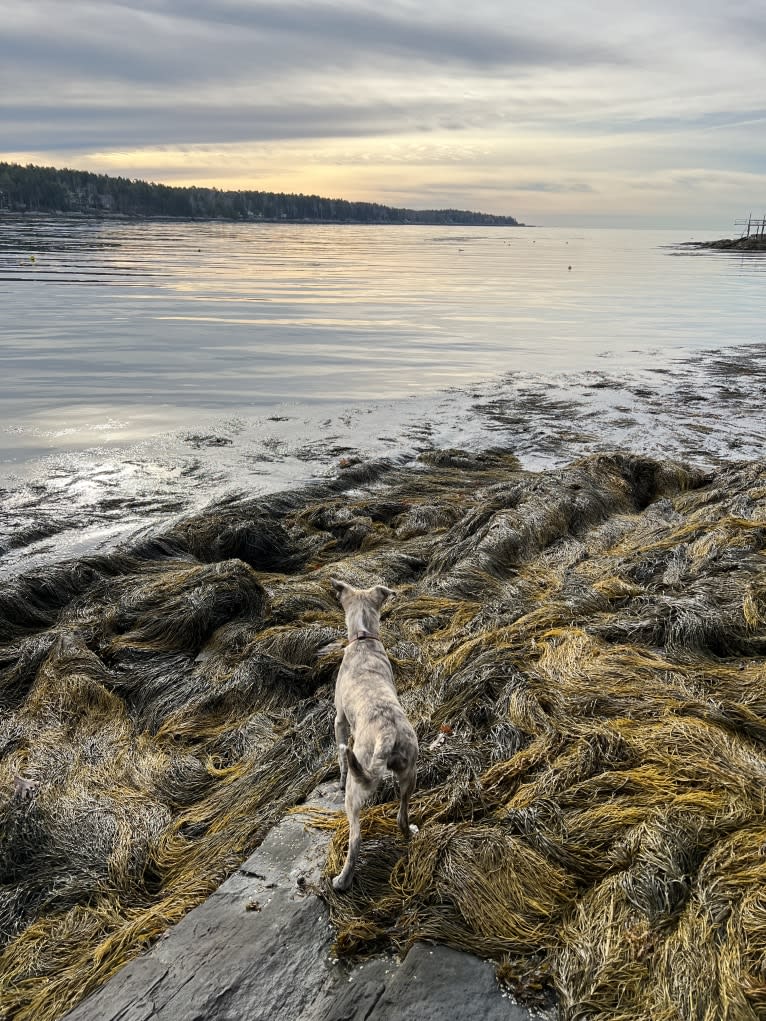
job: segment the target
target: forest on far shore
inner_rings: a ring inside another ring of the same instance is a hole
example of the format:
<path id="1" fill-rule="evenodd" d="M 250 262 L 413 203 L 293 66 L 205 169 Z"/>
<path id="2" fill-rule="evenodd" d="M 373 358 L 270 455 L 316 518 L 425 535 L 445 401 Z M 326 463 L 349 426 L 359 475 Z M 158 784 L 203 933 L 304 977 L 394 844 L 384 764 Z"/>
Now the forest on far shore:
<path id="1" fill-rule="evenodd" d="M 0 212 L 25 213 L 64 213 L 103 216 L 273 221 L 338 222 L 345 223 L 518 226 L 516 218 L 454 209 L 419 210 L 391 207 L 377 203 L 330 199 L 312 195 L 278 193 L 261 191 L 229 191 L 206 187 L 179 187 L 75 170 L 0 162 Z"/>

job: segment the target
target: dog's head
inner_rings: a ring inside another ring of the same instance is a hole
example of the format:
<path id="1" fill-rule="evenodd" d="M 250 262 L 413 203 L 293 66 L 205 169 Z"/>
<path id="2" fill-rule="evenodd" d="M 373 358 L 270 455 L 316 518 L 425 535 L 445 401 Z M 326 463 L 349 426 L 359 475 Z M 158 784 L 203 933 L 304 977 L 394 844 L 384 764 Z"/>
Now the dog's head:
<path id="1" fill-rule="evenodd" d="M 366 589 L 358 589 L 338 579 L 330 578 L 331 584 L 342 607 L 347 611 L 354 605 L 369 608 L 379 612 L 387 599 L 396 595 L 395 591 L 383 585 L 379 585 Z"/>

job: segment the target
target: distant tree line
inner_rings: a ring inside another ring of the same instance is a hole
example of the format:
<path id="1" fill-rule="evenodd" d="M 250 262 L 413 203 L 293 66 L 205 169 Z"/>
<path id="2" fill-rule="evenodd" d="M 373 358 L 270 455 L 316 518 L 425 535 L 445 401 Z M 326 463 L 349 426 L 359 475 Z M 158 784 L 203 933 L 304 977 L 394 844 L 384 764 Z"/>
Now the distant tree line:
<path id="1" fill-rule="evenodd" d="M 389 207 L 381 204 L 322 198 L 318 196 L 257 191 L 231 191 L 202 187 L 177 187 L 75 170 L 0 162 L 0 212 L 71 213 L 104 216 L 247 220 L 371 223 L 380 224 L 445 224 L 517 226 L 515 218 L 452 209 L 440 210 L 417 210 Z"/>

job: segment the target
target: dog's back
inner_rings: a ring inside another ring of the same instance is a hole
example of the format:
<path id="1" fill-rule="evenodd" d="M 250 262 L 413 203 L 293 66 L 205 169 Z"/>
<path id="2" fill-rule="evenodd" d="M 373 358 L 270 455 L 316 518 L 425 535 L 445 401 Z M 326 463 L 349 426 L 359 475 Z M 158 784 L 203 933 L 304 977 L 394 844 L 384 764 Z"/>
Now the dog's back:
<path id="1" fill-rule="evenodd" d="M 372 648 L 370 643 L 362 644 L 358 642 L 347 647 L 336 684 L 336 708 L 346 717 L 354 737 L 354 757 L 368 773 L 379 777 L 385 768 L 397 773 L 410 767 L 416 761 L 418 753 L 417 737 L 399 702 L 396 692 L 390 662 L 382 647 Z M 350 758 L 349 766 L 354 769 Z"/>

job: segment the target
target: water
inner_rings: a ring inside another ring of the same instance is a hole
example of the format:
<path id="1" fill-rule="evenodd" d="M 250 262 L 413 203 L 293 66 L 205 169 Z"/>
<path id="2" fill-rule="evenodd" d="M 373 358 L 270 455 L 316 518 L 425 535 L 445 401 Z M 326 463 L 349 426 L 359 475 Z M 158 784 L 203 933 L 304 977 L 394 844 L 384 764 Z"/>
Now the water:
<path id="1" fill-rule="evenodd" d="M 3 489 L 0 534 L 5 569 L 108 542 L 157 519 L 187 511 L 234 489 L 265 491 L 333 470 L 351 455 L 409 456 L 430 445 L 510 444 L 532 468 L 615 444 L 706 461 L 763 453 L 764 258 L 678 248 L 679 233 L 648 231 L 104 222 L 84 220 L 0 217 L 0 485 Z M 720 236 L 700 231 L 696 241 Z"/>

